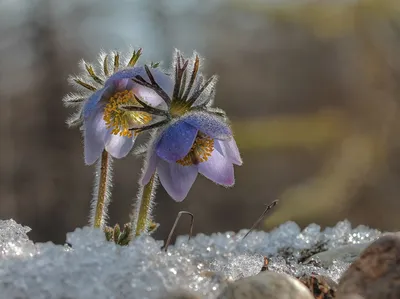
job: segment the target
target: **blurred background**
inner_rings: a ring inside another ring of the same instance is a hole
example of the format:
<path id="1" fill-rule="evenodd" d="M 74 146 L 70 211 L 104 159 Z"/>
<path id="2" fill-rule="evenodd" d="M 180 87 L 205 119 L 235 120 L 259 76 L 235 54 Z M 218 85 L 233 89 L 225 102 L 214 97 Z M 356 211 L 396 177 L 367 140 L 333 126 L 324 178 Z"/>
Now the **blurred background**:
<path id="1" fill-rule="evenodd" d="M 303 226 L 314 222 L 326 227 L 346 218 L 355 225 L 364 224 L 383 230 L 400 230 L 400 120 L 398 116 L 400 99 L 400 2 L 396 0 L 344 0 L 340 1 L 260 0 L 180 0 L 124 1 L 0 0 L 0 219 L 13 219 L 32 228 L 31 238 L 37 241 L 65 242 L 65 233 L 87 224 L 91 197 L 94 167 L 84 166 L 82 140 L 79 130 L 66 128 L 65 120 L 74 111 L 63 108 L 62 97 L 73 89 L 67 83 L 67 75 L 78 73 L 78 60 L 96 61 L 99 50 L 128 50 L 130 45 L 144 48 L 143 61 L 164 61 L 163 66 L 168 68 L 175 46 L 189 55 L 196 49 L 205 59 L 205 72 L 209 75 L 216 73 L 220 76 L 215 104 L 226 110 L 232 121 L 244 164 L 236 169 L 236 186 L 228 190 L 199 177 L 185 201 L 177 204 L 160 188 L 156 198 L 155 219 L 160 225 L 155 237 L 165 239 L 178 211 L 187 210 L 195 213 L 195 232 L 233 231 L 250 227 L 267 204 L 278 198 L 281 202 L 261 227 L 267 230 L 291 219 Z M 110 207 L 110 224 L 127 222 L 137 187 L 141 159 L 131 156 L 115 162 L 113 202 Z M 177 233 L 188 233 L 188 220 L 182 220 Z"/>

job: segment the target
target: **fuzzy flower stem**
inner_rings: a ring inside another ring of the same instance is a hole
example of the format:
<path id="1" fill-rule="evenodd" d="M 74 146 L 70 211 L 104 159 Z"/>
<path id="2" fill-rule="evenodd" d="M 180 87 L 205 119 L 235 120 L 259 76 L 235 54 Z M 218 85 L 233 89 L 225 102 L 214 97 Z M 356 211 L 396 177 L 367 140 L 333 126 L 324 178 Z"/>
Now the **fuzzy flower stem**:
<path id="1" fill-rule="evenodd" d="M 96 174 L 96 179 L 94 189 L 92 205 L 92 211 L 90 219 L 90 224 L 97 228 L 103 229 L 105 225 L 107 214 L 108 206 L 110 202 L 111 181 L 112 171 L 112 159 L 106 150 L 104 150 L 98 162 Z"/>
<path id="2" fill-rule="evenodd" d="M 155 190 L 157 186 L 157 176 L 155 172 L 151 178 L 149 182 L 145 185 L 139 193 L 138 200 L 136 207 L 136 212 L 132 221 L 136 222 L 134 226 L 135 227 L 135 231 L 136 237 L 148 231 L 149 226 L 151 222 L 151 214 L 153 205 L 153 201 Z"/>

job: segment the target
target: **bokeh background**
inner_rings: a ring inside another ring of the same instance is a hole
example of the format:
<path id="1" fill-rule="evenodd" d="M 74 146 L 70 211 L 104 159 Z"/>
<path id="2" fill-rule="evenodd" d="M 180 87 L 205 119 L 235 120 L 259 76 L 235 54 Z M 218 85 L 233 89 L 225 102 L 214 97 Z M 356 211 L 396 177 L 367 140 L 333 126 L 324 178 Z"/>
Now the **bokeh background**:
<path id="1" fill-rule="evenodd" d="M 209 233 L 250 227 L 260 214 L 266 204 L 279 197 L 280 203 L 261 228 L 269 229 L 291 219 L 303 226 L 313 222 L 326 226 L 346 218 L 355 225 L 364 224 L 384 230 L 400 230 L 400 123 L 399 114 L 400 92 L 400 2 L 396 0 L 343 0 L 339 1 L 261 0 L 181 0 L 123 1 L 1 0 L 0 8 L 0 219 L 13 219 L 34 229 L 29 235 L 36 241 L 64 242 L 66 232 L 87 224 L 91 196 L 94 167 L 84 166 L 81 132 L 68 129 L 64 121 L 73 111 L 63 107 L 61 98 L 72 89 L 67 83 L 67 75 L 77 73 L 79 60 L 95 61 L 100 50 L 128 50 L 130 45 L 144 48 L 143 61 L 164 61 L 163 67 L 168 67 L 175 46 L 189 55 L 196 49 L 205 59 L 205 73 L 220 75 L 215 104 L 226 110 L 233 123 L 236 138 L 244 160 L 244 166 L 236 168 L 236 186 L 228 190 L 199 177 L 184 203 L 176 203 L 160 188 L 156 199 L 155 218 L 161 225 L 156 234 L 156 238 L 165 238 L 179 210 L 187 210 L 195 213 L 195 232 Z M 127 222 L 137 187 L 141 160 L 131 156 L 115 162 L 114 190 L 110 213 L 110 224 Z M 183 220 L 178 233 L 187 233 L 189 221 Z"/>

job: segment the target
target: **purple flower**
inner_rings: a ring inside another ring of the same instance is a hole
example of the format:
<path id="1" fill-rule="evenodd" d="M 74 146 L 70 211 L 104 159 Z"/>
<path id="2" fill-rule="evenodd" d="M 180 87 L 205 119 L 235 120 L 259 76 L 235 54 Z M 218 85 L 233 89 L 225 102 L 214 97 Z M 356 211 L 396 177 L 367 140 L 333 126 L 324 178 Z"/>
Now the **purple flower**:
<path id="1" fill-rule="evenodd" d="M 190 61 L 184 59 L 178 51 L 174 65 L 174 87 L 172 95 L 157 85 L 151 77 L 147 80 L 140 75 L 135 77 L 134 82 L 153 89 L 159 94 L 167 105 L 167 109 L 163 110 L 166 114 L 164 119 L 150 126 L 143 126 L 135 129 L 139 132 L 149 129 L 156 130 L 147 148 L 147 160 L 141 182 L 144 185 L 148 183 L 154 173 L 158 174 L 161 183 L 172 198 L 177 201 L 181 201 L 185 198 L 199 173 L 218 184 L 225 186 L 233 186 L 235 181 L 233 164 L 241 165 L 242 161 L 225 114 L 222 110 L 210 107 L 215 93 L 216 76 L 205 81 L 199 71 L 200 58 L 196 55 Z M 154 111 L 160 114 L 161 109 Z M 192 69 L 188 74 L 188 67 Z"/>
<path id="2" fill-rule="evenodd" d="M 108 60 L 109 55 L 101 55 L 101 74 L 97 75 L 92 66 L 83 62 L 82 65 L 86 72 L 85 76 L 69 78 L 71 82 L 80 89 L 84 89 L 82 93 L 69 94 L 63 101 L 68 105 L 75 104 L 79 106 L 78 113 L 69 120 L 70 125 L 82 125 L 84 140 L 84 155 L 86 164 L 91 165 L 99 158 L 104 149 L 115 158 L 123 158 L 131 151 L 136 135 L 129 130 L 133 126 L 150 124 L 154 118 L 151 114 L 141 111 L 127 111 L 120 108 L 124 105 L 140 105 L 136 99 L 140 98 L 143 102 L 154 107 L 166 105 L 163 100 L 154 90 L 131 81 L 137 75 L 148 79 L 148 71 L 150 71 L 156 82 L 166 90 L 171 92 L 173 85 L 173 81 L 161 71 L 155 68 L 147 70 L 142 66 L 135 66 L 136 62 L 141 54 L 140 50 L 133 53 L 132 57 L 127 62 L 125 67 L 120 67 L 120 58 L 118 53 L 114 54 L 114 59 L 111 72 L 111 66 Z"/>
<path id="3" fill-rule="evenodd" d="M 198 173 L 200 173 L 209 179 L 220 185 L 227 186 L 233 186 L 235 181 L 233 164 L 238 165 L 242 164 L 241 157 L 229 126 L 219 117 L 204 112 L 189 113 L 167 127 L 153 142 L 148 155 L 148 161 L 142 179 L 141 184 L 147 184 L 154 172 L 157 172 L 161 183 L 170 196 L 177 201 L 182 201 L 187 195 L 196 178 Z"/>

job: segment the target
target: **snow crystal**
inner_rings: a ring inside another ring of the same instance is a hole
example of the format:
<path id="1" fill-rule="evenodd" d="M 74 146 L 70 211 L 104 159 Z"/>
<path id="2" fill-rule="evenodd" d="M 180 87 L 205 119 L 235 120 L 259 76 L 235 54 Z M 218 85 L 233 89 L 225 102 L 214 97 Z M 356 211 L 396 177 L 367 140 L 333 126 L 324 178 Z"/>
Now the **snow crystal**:
<path id="1" fill-rule="evenodd" d="M 26 234 L 31 230 L 30 228 L 21 226 L 11 219 L 7 221 L 0 221 L 0 259 L 22 256 L 32 256 L 35 252 L 35 247 L 32 241 L 31 242 Z"/>
<path id="2" fill-rule="evenodd" d="M 328 276 L 337 281 L 349 264 L 341 260 L 333 261 L 329 268 L 315 262 L 306 264 L 302 263 L 313 254 L 346 245 L 370 242 L 379 236 L 381 232 L 362 226 L 352 229 L 348 221 L 339 222 L 336 226 L 322 231 L 315 223 L 302 230 L 293 222 L 288 222 L 268 233 L 260 231 L 253 232 L 243 239 L 248 230 L 237 232 L 216 233 L 209 236 L 200 234 L 189 240 L 187 236 L 178 237 L 175 245 L 169 247 L 168 252 L 161 250 L 163 242 L 155 240 L 149 236 L 143 236 L 136 239 L 128 246 L 119 246 L 105 240 L 104 234 L 98 230 L 86 227 L 67 234 L 68 245 L 63 246 L 50 243 L 41 243 L 33 244 L 26 235 L 30 229 L 9 220 L 0 222 L 0 290 L 1 298 L 64 299 L 105 298 L 130 298 L 153 299 L 164 297 L 167 291 L 179 289 L 193 292 L 202 295 L 206 298 L 215 298 L 227 282 L 259 273 L 263 265 L 264 255 L 270 259 L 269 270 L 286 273 L 298 277 L 304 274 L 316 273 Z"/>

